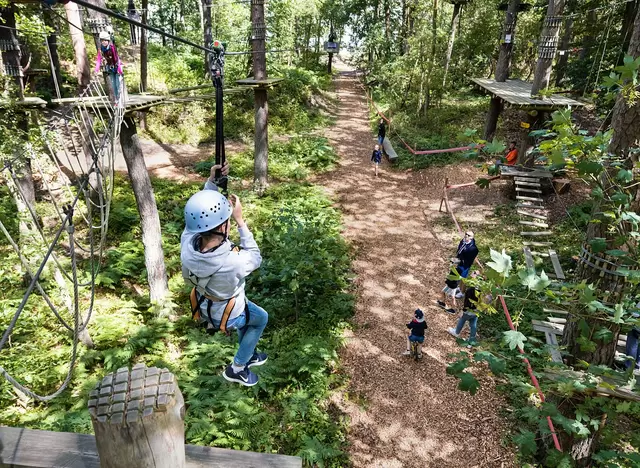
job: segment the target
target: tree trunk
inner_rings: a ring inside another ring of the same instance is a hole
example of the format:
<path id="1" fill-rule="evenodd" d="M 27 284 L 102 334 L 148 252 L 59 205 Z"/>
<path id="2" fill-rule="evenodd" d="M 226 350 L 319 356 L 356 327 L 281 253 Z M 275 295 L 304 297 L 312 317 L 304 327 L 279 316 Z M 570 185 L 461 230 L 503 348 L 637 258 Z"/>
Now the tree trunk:
<path id="1" fill-rule="evenodd" d="M 255 151 L 254 162 L 254 188 L 260 195 L 266 190 L 268 183 L 268 104 L 266 87 L 258 87 L 254 89 L 255 111 L 255 136 L 254 147 Z M 264 0 L 255 0 L 252 4 L 252 23 L 253 29 L 252 48 L 254 79 L 259 80 L 267 79 L 266 65 L 265 42 Z"/>
<path id="2" fill-rule="evenodd" d="M 636 17 L 640 4 L 640 0 L 626 2 L 623 18 L 623 24 L 621 34 L 623 41 L 619 56 L 618 55 L 617 65 L 622 65 L 624 57 L 626 54 L 629 48 L 632 36 L 634 23 L 634 18 Z"/>
<path id="3" fill-rule="evenodd" d="M 508 5 L 502 32 L 498 60 L 496 64 L 495 75 L 496 82 L 505 82 L 509 76 L 513 46 L 518 13 L 520 5 L 520 0 L 510 0 Z M 497 126 L 497 124 L 503 105 L 500 98 L 494 96 L 491 99 L 489 110 L 485 124 L 484 139 L 488 141 L 493 139 Z"/>
<path id="4" fill-rule="evenodd" d="M 462 7 L 461 3 L 455 3 L 453 12 L 452 17 L 450 31 L 450 35 L 447 47 L 444 68 L 443 85 L 443 89 L 446 84 L 447 76 L 453 49 L 454 45 L 456 32 L 458 23 L 458 18 Z"/>
<path id="5" fill-rule="evenodd" d="M 391 53 L 391 9 L 390 0 L 384 0 L 385 29 L 385 50 L 388 57 Z"/>
<path id="6" fill-rule="evenodd" d="M 140 28 L 140 90 L 142 94 L 148 91 L 148 39 L 147 30 L 144 28 Z M 146 25 L 148 21 L 148 0 L 142 0 L 141 7 L 142 8 L 141 23 Z M 146 112 L 139 112 L 140 126 L 143 131 L 147 130 Z"/>
<path id="7" fill-rule="evenodd" d="M 123 153 L 141 221 L 142 237 L 150 294 L 151 303 L 161 304 L 169 292 L 163 252 L 160 222 L 153 190 L 144 159 L 136 129 L 136 125 L 133 118 L 125 116 L 122 123 L 120 134 L 120 141 Z"/>
<path id="8" fill-rule="evenodd" d="M 536 65 L 531 93 L 532 98 L 538 96 L 542 90 L 548 89 L 552 67 L 557 48 L 557 43 L 562 19 L 561 16 L 564 8 L 565 0 L 549 0 L 547 12 L 540 38 L 540 44 L 538 50 L 538 59 Z"/>
<path id="9" fill-rule="evenodd" d="M 77 4 L 72 1 L 64 5 L 73 47 L 76 64 L 76 74 L 78 82 L 78 90 L 81 91 L 89 84 L 91 76 L 90 66 L 87 58 L 86 45 L 83 33 L 81 29 L 81 23 L 80 16 Z"/>
<path id="10" fill-rule="evenodd" d="M 576 275 L 578 281 L 584 280 L 597 286 L 599 300 L 613 304 L 619 303 L 627 293 L 627 285 L 622 278 L 614 274 L 610 274 L 602 270 L 616 270 L 617 260 L 603 253 L 594 254 L 590 249 L 590 241 L 600 237 L 606 240 L 609 249 L 615 237 L 626 234 L 611 230 L 606 222 L 589 223 L 584 249 L 588 254 L 583 253 Z M 581 334 L 578 320 L 568 320 L 564 330 L 563 341 L 571 354 L 570 363 L 580 359 L 595 365 L 609 365 L 613 363 L 620 326 L 607 321 L 599 320 L 583 311 L 586 323 L 591 334 L 601 327 L 605 327 L 613 332 L 613 339 L 609 344 L 595 340 L 598 349 L 591 352 L 582 350 L 577 342 Z M 609 146 L 609 152 L 627 160 L 631 167 L 636 158 L 629 153 L 629 149 L 640 145 L 640 105 L 629 106 L 626 97 L 622 91 L 618 96 L 613 111 L 612 124 L 613 136 Z M 627 54 L 635 58 L 640 57 L 640 10 L 636 14 L 632 36 Z M 612 175 L 603 173 L 600 179 L 605 191 L 611 186 Z M 597 202 L 592 211 L 593 218 L 602 218 L 599 214 L 604 208 Z M 595 269 L 593 265 L 603 265 Z M 637 195 L 634 199 L 637 205 Z"/>
<path id="11" fill-rule="evenodd" d="M 399 55 L 401 56 L 406 54 L 407 32 L 408 28 L 407 27 L 407 0 L 402 0 L 401 9 L 401 25 L 399 41 Z"/>
<path id="12" fill-rule="evenodd" d="M 497 126 L 498 119 L 502 109 L 502 100 L 498 97 L 493 96 L 491 99 L 489 109 L 486 120 L 485 125 L 484 134 L 483 138 L 487 141 L 491 141 L 494 137 Z"/>
<path id="13" fill-rule="evenodd" d="M 565 27 L 560 46 L 561 54 L 556 66 L 556 71 L 555 86 L 558 87 L 562 86 L 568 62 L 570 41 L 571 41 L 573 32 L 573 24 L 574 22 L 573 17 L 567 17 L 565 23 Z"/>
<path id="14" fill-rule="evenodd" d="M 503 29 L 498 60 L 496 65 L 495 78 L 497 82 L 505 82 L 509 77 L 511 62 L 514 39 L 518 13 L 520 5 L 520 0 L 510 0 L 508 6 L 505 18 L 503 25 Z"/>
<path id="15" fill-rule="evenodd" d="M 57 36 L 55 32 L 57 30 L 51 10 L 45 9 L 43 12 L 45 25 L 52 29 L 54 33 L 47 36 L 47 41 L 51 64 L 53 68 L 52 73 L 52 83 L 57 95 L 61 96 L 61 90 L 60 88 L 62 80 L 60 69 L 60 63 L 57 44 Z"/>
<path id="16" fill-rule="evenodd" d="M 438 4 L 438 0 L 433 0 L 433 5 L 431 31 L 432 40 L 431 49 L 429 60 L 429 67 L 427 73 L 427 78 L 425 94 L 425 105 L 423 108 L 424 113 L 430 108 L 431 102 L 431 96 L 432 74 L 434 67 L 437 42 L 437 26 Z"/>

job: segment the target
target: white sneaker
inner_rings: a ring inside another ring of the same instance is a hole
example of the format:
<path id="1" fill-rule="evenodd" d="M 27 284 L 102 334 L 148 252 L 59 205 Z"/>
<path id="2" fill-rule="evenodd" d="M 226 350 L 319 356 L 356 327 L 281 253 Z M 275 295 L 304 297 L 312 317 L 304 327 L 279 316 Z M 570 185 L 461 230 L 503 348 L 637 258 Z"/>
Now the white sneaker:
<path id="1" fill-rule="evenodd" d="M 460 291 L 458 291 L 455 296 L 457 298 L 464 298 L 464 293 L 463 293 Z"/>
<path id="2" fill-rule="evenodd" d="M 411 351 L 409 350 L 407 350 L 403 352 L 402 355 L 403 356 L 409 356 L 411 355 Z"/>
<path id="3" fill-rule="evenodd" d="M 456 338 L 459 338 L 459 335 L 456 333 L 455 328 L 450 328 L 446 331 L 448 331 L 448 333 Z"/>

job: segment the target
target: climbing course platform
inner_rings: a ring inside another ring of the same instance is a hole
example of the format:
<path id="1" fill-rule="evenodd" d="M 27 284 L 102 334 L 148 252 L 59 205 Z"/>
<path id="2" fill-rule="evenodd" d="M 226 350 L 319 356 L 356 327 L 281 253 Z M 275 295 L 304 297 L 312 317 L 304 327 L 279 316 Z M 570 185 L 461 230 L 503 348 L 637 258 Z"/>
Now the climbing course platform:
<path id="1" fill-rule="evenodd" d="M 22 100 L 14 100 L 0 99 L 0 108 L 5 108 L 9 106 L 13 106 L 25 108 L 37 108 L 44 107 L 48 104 L 46 101 L 40 98 L 36 97 L 26 97 Z"/>
<path id="2" fill-rule="evenodd" d="M 531 97 L 532 83 L 519 80 L 508 80 L 504 82 L 497 82 L 491 79 L 473 78 L 472 81 L 478 86 L 488 93 L 503 100 L 508 105 L 530 109 L 540 109 L 551 110 L 559 108 L 572 107 L 580 107 L 585 105 L 585 103 L 563 96 L 555 94 L 541 99 L 535 99 Z"/>

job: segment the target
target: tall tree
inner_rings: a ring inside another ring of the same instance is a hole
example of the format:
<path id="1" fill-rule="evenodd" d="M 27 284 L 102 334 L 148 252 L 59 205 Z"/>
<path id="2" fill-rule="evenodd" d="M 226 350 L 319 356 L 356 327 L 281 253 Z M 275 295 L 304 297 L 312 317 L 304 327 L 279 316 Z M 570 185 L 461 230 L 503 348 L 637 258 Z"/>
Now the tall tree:
<path id="1" fill-rule="evenodd" d="M 268 172 L 268 110 L 267 87 L 258 85 L 254 90 L 255 130 L 254 152 L 254 187 L 258 193 L 263 193 L 268 184 L 267 176 Z M 264 0 L 253 0 L 251 5 L 252 11 L 252 28 L 253 32 L 251 44 L 252 48 L 254 80 L 267 80 L 266 64 L 265 41 L 266 31 L 264 12 Z"/>
<path id="2" fill-rule="evenodd" d="M 152 303 L 161 304 L 168 294 L 168 282 L 163 252 L 160 222 L 155 197 L 137 133 L 135 119 L 126 115 L 122 123 L 120 134 L 120 141 L 129 176 L 140 216 L 142 236 L 150 295 Z"/>
<path id="3" fill-rule="evenodd" d="M 512 53 L 518 14 L 520 7 L 520 0 L 510 0 L 508 4 L 505 19 L 503 26 L 498 59 L 495 72 L 495 80 L 498 82 L 504 82 L 508 79 L 510 71 Z M 502 100 L 495 96 L 491 98 L 489 110 L 485 124 L 484 139 L 488 141 L 492 139 L 495 133 L 499 116 L 502 109 Z"/>
<path id="4" fill-rule="evenodd" d="M 567 67 L 569 55 L 569 49 L 573 33 L 574 18 L 572 14 L 575 10 L 576 4 L 576 0 L 568 0 L 567 5 L 567 15 L 564 22 L 564 28 L 560 45 L 560 57 L 557 62 L 556 69 L 555 86 L 560 87 L 564 79 Z"/>
<path id="5" fill-rule="evenodd" d="M 69 26 L 69 30 L 72 42 L 76 64 L 76 74 L 78 82 L 78 89 L 83 90 L 89 84 L 91 76 L 90 66 L 88 61 L 85 41 L 80 18 L 80 15 L 77 4 L 73 2 L 67 2 L 64 6 L 67 19 Z"/>
<path id="6" fill-rule="evenodd" d="M 204 47 L 211 49 L 213 41 L 212 30 L 212 0 L 201 0 L 202 10 L 203 36 L 203 41 Z M 209 56 L 207 52 L 205 52 L 205 63 L 208 64 L 209 62 Z M 207 69 L 207 74 L 210 67 L 210 65 Z"/>
<path id="7" fill-rule="evenodd" d="M 57 30 L 52 12 L 49 8 L 43 10 L 43 16 L 46 26 L 50 28 L 53 32 L 46 37 L 49 57 L 51 61 L 52 71 L 52 79 L 54 88 L 59 92 L 61 91 L 59 87 L 61 86 L 62 80 L 60 68 L 60 62 L 57 44 Z"/>
<path id="8" fill-rule="evenodd" d="M 448 71 L 455 41 L 456 34 L 461 12 L 463 5 L 467 4 L 471 0 L 448 0 L 450 4 L 453 3 L 454 7 L 451 21 L 450 30 L 450 34 L 448 42 L 447 47 L 444 66 L 443 87 L 445 87 L 447 78 Z"/>
<path id="9" fill-rule="evenodd" d="M 140 91 L 143 93 L 147 92 L 148 88 L 148 34 L 146 28 L 140 28 Z M 147 26 L 148 22 L 148 0 L 142 0 L 141 7 L 142 8 L 141 23 Z M 146 112 L 139 112 L 140 122 L 140 126 L 142 130 L 147 130 Z"/>
<path id="10" fill-rule="evenodd" d="M 565 0 L 549 0 L 546 17 L 542 29 L 538 51 L 538 58 L 535 70 L 531 93 L 532 98 L 538 96 L 540 92 L 548 87 L 554 58 L 556 53 L 559 34 L 562 21 L 561 17 L 565 4 Z"/>

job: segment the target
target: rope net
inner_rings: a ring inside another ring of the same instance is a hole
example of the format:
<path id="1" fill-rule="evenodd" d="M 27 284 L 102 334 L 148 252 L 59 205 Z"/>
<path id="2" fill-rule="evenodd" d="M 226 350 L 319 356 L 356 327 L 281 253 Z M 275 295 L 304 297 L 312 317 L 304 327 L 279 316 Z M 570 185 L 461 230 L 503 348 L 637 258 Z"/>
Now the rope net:
<path id="1" fill-rule="evenodd" d="M 71 334 L 71 353 L 66 376 L 57 390 L 47 395 L 39 395 L 22 384 L 0 365 L 0 372 L 20 394 L 41 401 L 51 400 L 64 391 L 70 382 L 75 364 L 78 340 L 82 337 L 90 342 L 86 331 L 94 306 L 95 283 L 105 245 L 111 200 L 113 195 L 115 150 L 124 114 L 124 92 L 115 104 L 97 77 L 88 84 L 76 99 L 65 107 L 44 114 L 44 122 L 39 122 L 35 137 L 31 136 L 21 148 L 21 152 L 8 160 L 0 172 L 0 182 L 8 187 L 16 217 L 0 218 L 0 230 L 7 243 L 0 243 L 0 251 L 7 255 L 28 285 L 0 340 L 0 353 L 8 343 L 22 313 L 37 313 L 49 309 L 61 329 Z"/>

